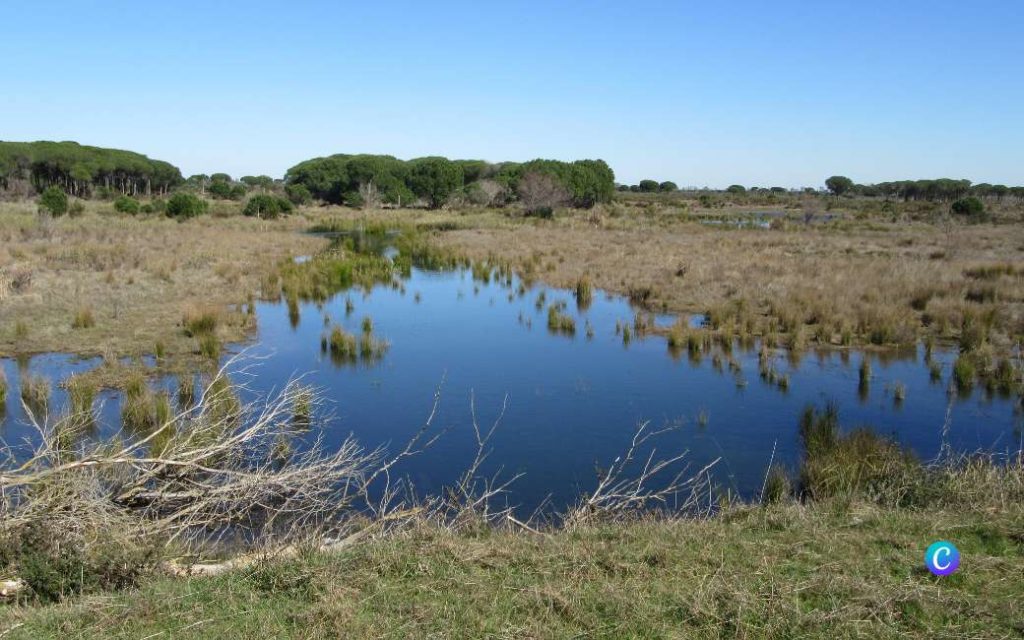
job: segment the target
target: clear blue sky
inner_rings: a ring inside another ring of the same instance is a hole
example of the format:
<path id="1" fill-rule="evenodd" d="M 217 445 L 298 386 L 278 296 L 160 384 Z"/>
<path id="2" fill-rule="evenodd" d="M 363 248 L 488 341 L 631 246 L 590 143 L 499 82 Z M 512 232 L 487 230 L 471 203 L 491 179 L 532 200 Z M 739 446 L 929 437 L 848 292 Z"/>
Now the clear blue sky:
<path id="1" fill-rule="evenodd" d="M 719 2 L 392 2 L 250 2 L 7 2 L 1 12 L 0 140 L 56 139 L 135 150 L 176 164 L 186 173 L 270 174 L 277 177 L 299 160 L 340 152 L 386 153 L 405 158 L 427 155 L 498 160 L 604 158 L 624 183 L 648 177 L 696 186 L 811 186 L 838 172 L 863 183 L 902 178 L 948 177 L 1024 185 L 1024 1 L 859 1 L 855 2 L 790 0 Z"/>

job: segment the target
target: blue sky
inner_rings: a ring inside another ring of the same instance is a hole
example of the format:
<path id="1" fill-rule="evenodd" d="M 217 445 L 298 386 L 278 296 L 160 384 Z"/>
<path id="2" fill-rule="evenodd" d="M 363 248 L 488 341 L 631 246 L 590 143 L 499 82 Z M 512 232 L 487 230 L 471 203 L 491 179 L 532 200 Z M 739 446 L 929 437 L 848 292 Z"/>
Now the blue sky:
<path id="1" fill-rule="evenodd" d="M 950 177 L 1024 185 L 1024 4 L 1021 0 L 860 2 L 500 2 L 250 2 L 9 2 L 0 12 L 4 25 L 0 42 L 0 140 L 54 139 L 131 149 L 177 164 L 185 172 L 282 175 L 289 166 L 309 157 L 341 152 L 387 153 L 405 158 L 427 155 L 498 160 L 604 158 L 624 183 L 649 177 L 694 186 L 816 186 L 837 172 L 863 182 L 907 178 Z"/>

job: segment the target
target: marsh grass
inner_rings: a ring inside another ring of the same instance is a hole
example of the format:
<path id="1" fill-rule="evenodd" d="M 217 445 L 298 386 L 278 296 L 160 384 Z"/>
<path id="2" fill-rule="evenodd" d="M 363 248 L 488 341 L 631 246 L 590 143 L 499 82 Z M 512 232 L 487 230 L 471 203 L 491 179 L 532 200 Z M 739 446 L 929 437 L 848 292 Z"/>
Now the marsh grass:
<path id="1" fill-rule="evenodd" d="M 221 343 L 218 337 L 215 333 L 203 333 L 198 338 L 198 353 L 207 359 L 214 363 L 219 362 L 221 351 Z"/>
<path id="2" fill-rule="evenodd" d="M 40 375 L 33 374 L 25 372 L 21 377 L 20 392 L 22 400 L 37 417 L 45 415 L 48 411 L 51 392 L 51 385 L 48 379 Z"/>
<path id="3" fill-rule="evenodd" d="M 575 319 L 570 315 L 564 312 L 565 306 L 564 302 L 553 303 L 548 307 L 547 324 L 549 331 L 553 333 L 567 335 L 575 335 L 576 327 Z"/>
<path id="4" fill-rule="evenodd" d="M 93 407 L 97 392 L 97 388 L 94 382 L 90 378 L 79 375 L 73 375 L 66 383 L 69 401 L 69 410 L 74 414 L 84 416 L 88 419 L 93 417 Z"/>
<path id="5" fill-rule="evenodd" d="M 158 420 L 158 401 L 159 394 L 155 394 L 143 380 L 140 386 L 135 382 L 125 388 L 125 394 L 122 401 L 121 412 L 122 427 L 128 432 L 147 433 L 161 424 Z"/>
<path id="6" fill-rule="evenodd" d="M 303 427 L 307 427 L 311 424 L 312 420 L 314 400 L 314 394 L 311 388 L 305 387 L 300 387 L 295 393 L 292 404 L 292 419 L 295 424 Z"/>
<path id="7" fill-rule="evenodd" d="M 8 381 L 2 367 L 0 367 L 0 415 L 1 417 L 6 410 L 6 406 L 8 393 Z"/>
<path id="8" fill-rule="evenodd" d="M 762 503 L 769 504 L 776 504 L 782 502 L 788 498 L 793 494 L 793 488 L 789 472 L 784 466 L 777 464 L 772 464 L 769 468 L 762 491 L 761 499 Z"/>
<path id="9" fill-rule="evenodd" d="M 383 358 L 390 346 L 387 341 L 374 336 L 372 332 L 372 320 L 364 318 L 362 325 L 362 332 L 358 337 L 347 332 L 341 327 L 336 325 L 321 337 L 321 350 L 329 353 L 332 360 L 336 364 L 356 363 L 360 361 L 369 362 Z"/>
<path id="10" fill-rule="evenodd" d="M 177 401 L 180 409 L 186 409 L 191 407 L 195 404 L 196 398 L 195 379 L 195 375 L 189 372 L 179 374 L 178 379 L 178 386 Z"/>
<path id="11" fill-rule="evenodd" d="M 94 327 L 96 323 L 92 309 L 89 307 L 81 307 L 76 312 L 71 325 L 73 329 L 86 329 Z"/>
<path id="12" fill-rule="evenodd" d="M 182 319 L 182 325 L 185 335 L 189 337 L 198 337 L 214 333 L 221 321 L 221 315 L 218 310 L 210 308 L 203 309 L 191 309 L 185 312 Z"/>
<path id="13" fill-rule="evenodd" d="M 581 311 L 585 311 L 591 306 L 593 297 L 593 287 L 589 276 L 583 275 L 577 280 L 574 292 L 577 306 Z"/>
<path id="14" fill-rule="evenodd" d="M 898 381 L 894 383 L 893 390 L 893 395 L 894 403 L 898 406 L 902 405 L 906 398 L 907 391 L 906 386 L 904 383 Z"/>
<path id="15" fill-rule="evenodd" d="M 820 411 L 811 406 L 806 408 L 800 420 L 799 433 L 803 450 L 799 484 L 801 493 L 817 501 L 840 499 L 846 500 L 863 499 L 891 506 L 905 505 L 913 498 L 913 492 L 925 470 L 915 458 L 892 441 L 879 435 L 868 427 L 859 427 L 842 434 L 840 427 L 838 407 L 830 403 L 825 409 Z"/>
<path id="16" fill-rule="evenodd" d="M 355 336 L 346 332 L 342 327 L 335 325 L 327 336 L 326 345 L 334 362 L 355 362 L 358 358 L 357 340 Z"/>
<path id="17" fill-rule="evenodd" d="M 974 362 L 970 355 L 966 354 L 961 354 L 954 363 L 952 372 L 953 380 L 957 390 L 962 394 L 970 393 L 974 386 L 977 374 Z"/>
<path id="18" fill-rule="evenodd" d="M 863 398 L 869 394 L 870 387 L 870 383 L 872 376 L 872 370 L 870 361 L 866 355 L 862 358 L 858 373 L 858 389 L 859 395 Z"/>

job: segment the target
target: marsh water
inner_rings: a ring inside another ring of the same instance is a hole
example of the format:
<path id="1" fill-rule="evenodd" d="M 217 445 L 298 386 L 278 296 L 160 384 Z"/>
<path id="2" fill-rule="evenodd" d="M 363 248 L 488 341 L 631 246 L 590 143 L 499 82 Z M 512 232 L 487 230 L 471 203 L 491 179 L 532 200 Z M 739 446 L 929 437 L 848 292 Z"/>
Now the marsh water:
<path id="1" fill-rule="evenodd" d="M 683 451 L 694 470 L 720 458 L 710 473 L 719 487 L 747 497 L 757 496 L 770 461 L 794 465 L 799 458 L 798 419 L 805 406 L 837 402 L 843 426 L 870 425 L 912 449 L 922 460 L 936 457 L 945 441 L 953 451 L 1015 452 L 1021 447 L 1021 422 L 1014 399 L 988 395 L 981 388 L 968 395 L 948 392 L 954 353 L 938 351 L 932 356 L 942 367 L 941 381 L 932 378 L 921 348 L 895 353 L 809 352 L 795 360 L 779 349 L 773 364 L 779 376 L 788 375 L 788 389 L 760 377 L 757 348 L 732 350 L 733 368 L 707 353 L 699 359 L 669 352 L 665 337 L 652 336 L 624 341 L 616 326 L 632 325 L 635 311 L 625 299 L 596 292 L 588 309 L 578 309 L 572 292 L 538 285 L 521 288 L 518 279 L 481 281 L 468 269 L 437 271 L 414 268 L 399 288 L 385 285 L 339 293 L 323 304 L 300 303 L 297 318 L 284 303 L 257 303 L 258 333 L 247 349 L 246 394 L 268 394 L 296 375 L 323 392 L 328 445 L 353 434 L 367 447 L 400 447 L 423 426 L 439 389 L 441 406 L 434 420 L 434 430 L 447 430 L 431 449 L 406 461 L 399 472 L 409 478 L 421 494 L 433 493 L 454 480 L 474 456 L 471 397 L 481 426 L 487 429 L 505 408 L 483 472 L 523 475 L 510 487 L 509 500 L 526 511 L 548 498 L 557 508 L 594 486 L 598 472 L 625 451 L 638 424 L 679 427 L 656 438 L 653 445 L 666 456 Z M 0 360 L 10 385 L 6 413 L 0 426 L 0 437 L 13 446 L 33 436 L 17 398 L 23 372 L 43 374 L 55 382 L 99 364 L 99 360 L 47 353 L 24 361 Z M 357 335 L 364 317 L 372 317 L 375 334 L 391 343 L 384 356 L 372 362 L 338 364 L 320 349 L 326 322 L 336 323 Z M 118 429 L 120 397 L 116 391 L 101 392 L 98 404 L 100 431 L 111 433 Z M 547 325 L 547 305 L 560 302 L 576 321 L 576 334 L 551 333 Z M 864 357 L 872 362 L 873 377 L 866 393 L 858 385 L 858 369 Z M 55 386 L 52 407 L 66 403 L 66 394 Z M 156 383 L 174 391 L 177 382 L 169 377 Z M 905 399 L 897 400 L 896 385 L 905 387 Z"/>

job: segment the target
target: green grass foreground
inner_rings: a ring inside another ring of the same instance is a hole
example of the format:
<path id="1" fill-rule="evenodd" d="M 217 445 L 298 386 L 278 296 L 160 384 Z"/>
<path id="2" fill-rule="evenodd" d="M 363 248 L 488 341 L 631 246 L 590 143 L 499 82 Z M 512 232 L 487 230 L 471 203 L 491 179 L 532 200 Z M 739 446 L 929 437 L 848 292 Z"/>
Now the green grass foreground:
<path id="1" fill-rule="evenodd" d="M 424 527 L 365 543 L 335 554 L 310 553 L 295 559 L 263 561 L 252 567 L 210 578 L 151 578 L 135 590 L 74 598 L 58 604 L 0 608 L 0 635 L 6 638 L 80 637 L 251 638 L 699 638 L 742 637 L 1003 638 L 1024 635 L 1024 508 L 933 511 L 884 509 L 874 506 L 788 505 L 740 507 L 708 520 L 620 524 L 543 534 L 487 530 L 476 534 L 452 534 Z M 924 548 L 939 538 L 953 541 L 962 552 L 961 570 L 948 578 L 933 577 L 923 566 Z"/>

